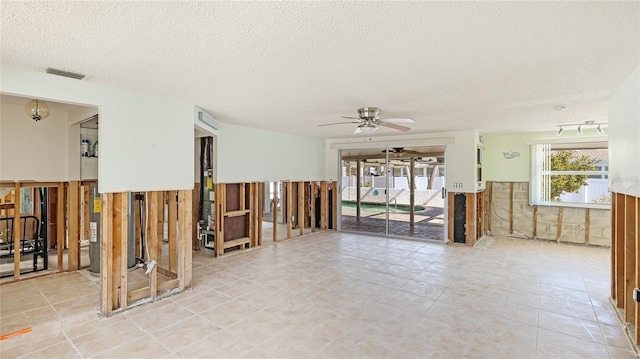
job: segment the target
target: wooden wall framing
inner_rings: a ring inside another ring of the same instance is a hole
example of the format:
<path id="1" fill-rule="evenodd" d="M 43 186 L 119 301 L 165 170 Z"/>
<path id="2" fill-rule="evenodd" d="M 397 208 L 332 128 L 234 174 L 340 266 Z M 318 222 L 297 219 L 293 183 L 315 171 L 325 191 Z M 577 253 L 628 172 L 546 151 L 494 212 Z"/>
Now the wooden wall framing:
<path id="1" fill-rule="evenodd" d="M 215 256 L 223 255 L 226 251 L 235 248 L 243 249 L 257 246 L 262 243 L 262 233 L 261 229 L 262 213 L 262 207 L 258 196 L 262 193 L 261 187 L 262 183 L 217 183 L 215 190 L 215 201 L 216 205 L 215 210 Z M 274 207 L 277 207 L 277 201 L 274 201 Z"/>
<path id="2" fill-rule="evenodd" d="M 611 268 L 612 280 L 611 295 L 612 303 L 616 308 L 621 322 L 625 323 L 626 332 L 636 346 L 640 345 L 640 303 L 633 301 L 634 288 L 640 288 L 640 243 L 639 239 L 640 227 L 640 198 L 634 196 L 612 192 L 612 203 L 611 224 L 612 244 L 611 248 L 612 254 Z"/>
<path id="3" fill-rule="evenodd" d="M 46 250 L 56 248 L 56 266 L 58 272 L 79 270 L 88 267 L 88 264 L 81 263 L 80 249 L 80 242 L 81 236 L 84 232 L 84 225 L 81 221 L 82 214 L 88 212 L 86 201 L 81 201 L 81 194 L 86 183 L 77 181 L 65 182 L 8 181 L 0 182 L 0 187 L 14 189 L 9 199 L 13 202 L 3 204 L 2 215 L 13 215 L 15 222 L 22 214 L 34 215 L 42 220 L 40 209 L 35 205 L 32 213 L 20 213 L 20 209 L 16 212 L 15 208 L 21 208 L 21 196 L 15 194 L 20 193 L 22 189 L 27 188 L 33 191 L 34 204 L 38 203 L 40 198 L 39 189 L 44 188 L 48 189 L 49 193 L 48 199 L 54 206 L 48 206 L 48 223 L 41 223 L 40 231 L 47 231 L 48 242 Z M 20 254 L 18 249 L 14 254 L 14 268 L 13 281 L 21 281 L 20 266 Z M 16 226 L 14 233 L 14 246 L 16 243 L 15 238 L 21 238 L 20 226 Z M 64 261 L 64 252 L 67 248 L 67 262 Z M 11 209 L 6 209 L 10 205 Z"/>
<path id="4" fill-rule="evenodd" d="M 485 215 L 487 213 L 485 195 L 484 190 L 477 193 L 464 193 L 465 197 L 465 220 L 464 224 L 465 230 L 465 245 L 472 246 L 487 233 L 487 229 Z M 454 229 L 455 197 L 456 193 L 449 191 L 447 200 L 448 206 L 447 214 L 448 218 L 448 222 L 447 233 L 450 243 L 454 243 Z"/>
<path id="5" fill-rule="evenodd" d="M 610 246 L 610 231 L 613 227 L 609 218 L 611 209 L 603 208 L 588 208 L 529 205 L 529 184 L 525 182 L 492 182 L 487 182 L 487 190 L 485 190 L 486 218 L 485 222 L 487 233 L 524 238 L 544 239 L 561 243 L 583 244 L 593 246 Z"/>
<path id="6" fill-rule="evenodd" d="M 141 302 L 152 301 L 165 294 L 183 291 L 191 286 L 192 274 L 192 208 L 193 195 L 191 190 L 179 190 L 177 191 L 156 191 L 146 192 L 142 195 L 136 194 L 133 205 L 140 209 L 139 199 L 144 202 L 145 222 L 142 226 L 148 254 L 142 253 L 148 273 L 148 285 L 134 289 L 128 286 L 128 261 L 129 223 L 128 219 L 129 193 L 106 193 L 101 195 L 101 232 L 100 239 L 101 281 L 100 312 L 104 317 Z M 165 245 L 164 237 L 165 207 L 167 207 L 168 238 Z M 165 259 L 163 247 L 167 248 Z M 137 221 L 140 217 L 134 215 Z"/>

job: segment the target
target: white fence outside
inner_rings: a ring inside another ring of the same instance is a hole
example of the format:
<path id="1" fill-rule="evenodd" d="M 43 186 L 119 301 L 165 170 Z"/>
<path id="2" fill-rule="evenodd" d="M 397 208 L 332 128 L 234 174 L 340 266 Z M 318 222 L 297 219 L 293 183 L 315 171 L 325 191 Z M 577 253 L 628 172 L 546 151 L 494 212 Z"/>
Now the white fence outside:
<path id="1" fill-rule="evenodd" d="M 588 185 L 583 186 L 579 189 L 578 193 L 563 193 L 560 197 L 560 202 L 587 203 L 593 203 L 593 201 L 598 200 L 602 198 L 610 195 L 609 188 L 608 179 L 588 179 L 587 181 Z"/>
<path id="2" fill-rule="evenodd" d="M 434 188 L 427 191 L 428 177 L 416 177 L 415 181 L 417 188 L 414 192 L 414 201 L 415 205 L 419 205 L 437 207 L 444 207 L 444 201 L 441 194 L 444 183 L 444 177 L 436 177 L 434 183 Z M 362 182 L 361 193 L 361 201 L 369 203 L 386 203 L 386 177 L 382 176 L 365 176 Z M 407 177 L 392 177 L 389 188 L 389 201 L 391 205 L 395 204 L 400 204 L 409 205 L 410 194 Z M 342 179 L 342 193 L 341 197 L 343 201 L 356 201 L 356 176 L 344 176 Z"/>
<path id="3" fill-rule="evenodd" d="M 361 183 L 361 187 L 369 187 L 386 188 L 386 176 L 364 176 Z M 389 189 L 409 189 L 408 177 L 390 177 Z M 427 190 L 429 178 L 424 176 L 416 176 L 414 180 L 415 181 L 417 190 Z M 352 187 L 356 187 L 356 176 L 342 176 L 342 188 Z M 444 176 L 435 177 L 432 190 L 441 190 L 444 186 Z"/>

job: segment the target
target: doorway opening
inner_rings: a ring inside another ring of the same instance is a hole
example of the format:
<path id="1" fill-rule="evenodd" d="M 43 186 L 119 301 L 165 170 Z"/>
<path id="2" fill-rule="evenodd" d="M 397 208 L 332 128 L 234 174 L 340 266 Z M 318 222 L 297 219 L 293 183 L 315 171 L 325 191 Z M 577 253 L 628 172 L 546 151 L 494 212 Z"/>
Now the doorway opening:
<path id="1" fill-rule="evenodd" d="M 445 146 L 417 146 L 413 147 L 394 147 L 360 150 L 342 150 L 340 154 L 341 158 L 342 182 L 340 217 L 340 229 L 344 231 L 364 232 L 381 235 L 387 235 L 417 239 L 445 240 L 445 232 L 446 196 L 444 196 L 445 175 Z"/>

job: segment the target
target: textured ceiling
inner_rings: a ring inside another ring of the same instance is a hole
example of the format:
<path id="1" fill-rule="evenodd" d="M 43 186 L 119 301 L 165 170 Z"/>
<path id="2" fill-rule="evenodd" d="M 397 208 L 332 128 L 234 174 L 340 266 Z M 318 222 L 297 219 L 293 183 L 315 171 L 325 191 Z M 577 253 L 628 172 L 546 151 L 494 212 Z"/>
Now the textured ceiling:
<path id="1" fill-rule="evenodd" d="M 39 70 L 51 67 L 87 74 L 87 81 L 185 101 L 200 106 L 222 122 L 322 137 L 351 137 L 353 125 L 320 127 L 316 124 L 340 121 L 339 115 L 355 116 L 357 107 L 380 106 L 383 117 L 414 117 L 413 133 L 474 129 L 490 132 L 554 130 L 556 124 L 606 120 L 606 99 L 640 61 L 640 2 L 216 2 L 2 2 L 1 27 L 1 64 Z M 381 127 L 376 134 L 397 133 Z M 559 113 L 552 108 L 561 104 L 567 108 Z"/>

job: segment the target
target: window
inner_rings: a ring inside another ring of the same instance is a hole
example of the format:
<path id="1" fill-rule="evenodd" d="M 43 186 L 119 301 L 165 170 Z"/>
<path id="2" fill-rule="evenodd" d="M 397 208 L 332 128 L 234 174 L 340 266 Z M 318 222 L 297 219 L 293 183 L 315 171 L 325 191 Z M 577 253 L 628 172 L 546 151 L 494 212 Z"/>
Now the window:
<path id="1" fill-rule="evenodd" d="M 608 208 L 610 204 L 610 196 L 608 180 L 608 144 L 604 142 L 597 142 L 583 143 L 545 143 L 532 145 L 532 158 L 530 200 L 532 205 L 553 205 L 602 208 Z"/>

